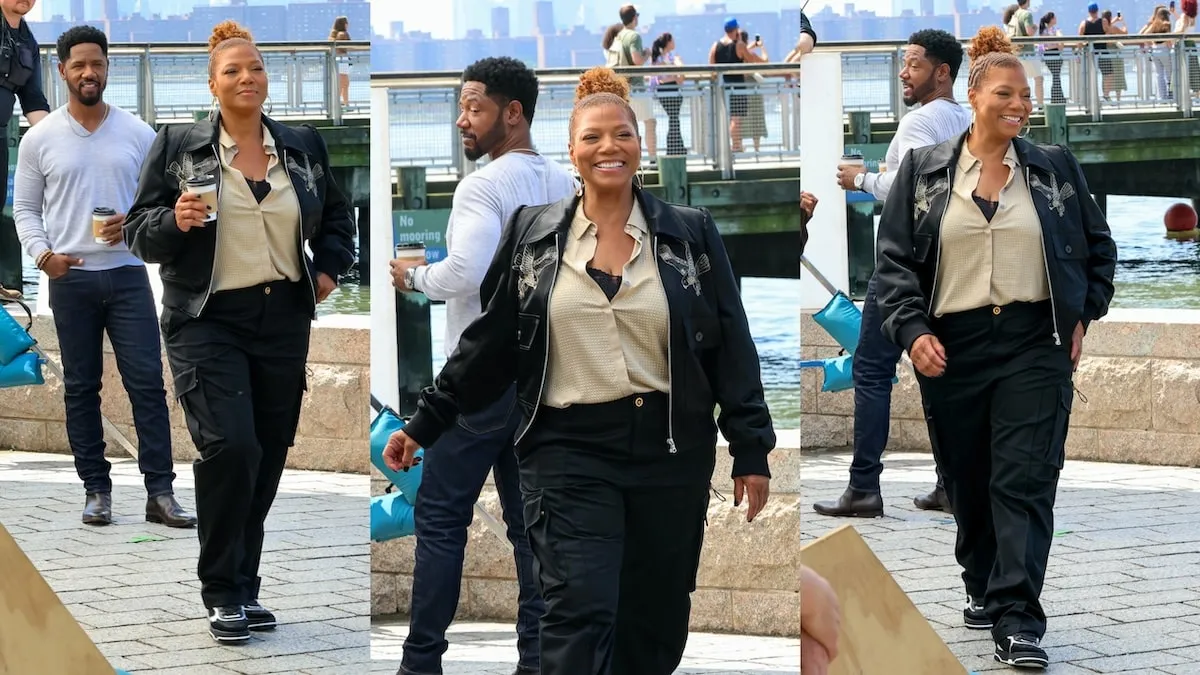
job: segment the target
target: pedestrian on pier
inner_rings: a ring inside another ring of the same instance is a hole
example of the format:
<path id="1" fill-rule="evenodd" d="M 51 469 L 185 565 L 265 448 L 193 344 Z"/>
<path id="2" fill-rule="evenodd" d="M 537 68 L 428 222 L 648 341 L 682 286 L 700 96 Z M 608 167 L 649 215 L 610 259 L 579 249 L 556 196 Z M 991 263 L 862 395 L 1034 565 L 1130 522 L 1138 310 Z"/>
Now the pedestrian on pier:
<path id="1" fill-rule="evenodd" d="M 350 70 L 352 60 L 346 48 L 337 48 L 335 54 L 338 76 L 338 91 L 343 108 L 348 109 L 350 105 L 349 100 Z M 348 31 L 349 25 L 348 17 L 340 16 L 335 19 L 330 32 L 330 39 L 335 42 L 352 40 Z"/>
<path id="2" fill-rule="evenodd" d="M 142 261 L 132 255 L 122 239 L 121 227 L 137 188 L 139 172 L 156 133 L 140 118 L 103 100 L 108 78 L 108 41 L 103 31 L 82 25 L 63 33 L 57 41 L 58 70 L 67 87 L 68 101 L 24 135 L 14 183 L 14 216 L 25 250 L 49 279 L 48 290 L 63 368 L 66 434 L 85 493 L 82 523 L 105 526 L 113 522 L 111 466 L 106 458 L 100 396 L 104 366 L 103 341 L 107 333 L 129 399 L 138 440 L 138 462 L 146 490 L 145 520 L 174 527 L 194 527 L 196 519 L 184 511 L 174 497 L 171 425 L 164 386 L 158 318 L 148 273 Z M 96 207 L 112 209 L 99 217 L 103 225 L 95 227 Z"/>
<path id="3" fill-rule="evenodd" d="M 517 675 L 537 674 L 540 666 L 538 621 L 544 610 L 534 571 L 534 558 L 527 540 L 514 442 L 520 418 L 515 381 L 508 382 L 508 391 L 483 409 L 459 417 L 424 454 L 422 478 L 414 513 L 416 541 L 409 629 L 403 648 L 399 675 L 423 675 L 442 671 L 442 657 L 448 647 L 446 632 L 454 618 L 459 602 L 468 528 L 473 520 L 473 508 L 490 473 L 493 477 L 514 555 L 518 588 L 517 648 L 519 656 Z M 394 259 L 391 263 L 394 286 L 403 293 L 422 292 L 430 299 L 447 303 L 445 354 L 452 359 L 465 329 L 485 308 L 479 288 L 496 253 L 505 225 L 521 206 L 553 203 L 572 196 L 578 185 L 565 168 L 534 149 L 530 128 L 535 116 L 539 85 L 535 73 L 519 60 L 502 57 L 481 59 L 464 70 L 458 123 L 465 155 L 471 162 L 488 156 L 487 165 L 463 179 L 456 189 L 446 233 L 447 258 L 431 264 Z"/>
<path id="4" fill-rule="evenodd" d="M 49 114 L 50 108 L 42 89 L 43 78 L 38 44 L 24 16 L 34 7 L 34 0 L 0 0 L 0 99 L 0 191 L 0 205 L 4 205 L 7 199 L 9 161 L 7 131 L 18 99 L 23 113 L 32 127 Z M 0 217 L 0 283 L 16 290 L 22 287 L 21 266 L 21 243 L 17 235 L 14 222 L 5 217 Z"/>
<path id="5" fill-rule="evenodd" d="M 908 352 L 916 368 L 932 442 L 958 528 L 955 551 L 968 597 L 963 619 L 967 628 L 992 630 L 995 660 L 1017 667 L 1046 668 L 1049 659 L 1040 644 L 1047 622 L 1040 600 L 1053 534 L 1053 511 L 1059 474 L 1063 466 L 1073 392 L 1072 380 L 1088 325 L 1106 315 L 1113 292 L 1116 251 L 1105 217 L 1091 195 L 1079 163 L 1064 146 L 1039 146 L 1023 139 L 1032 109 L 1028 78 L 1008 39 L 995 27 L 983 27 L 972 43 L 968 95 L 975 118 L 967 133 L 938 145 L 908 151 L 882 213 L 879 237 L 878 303 L 887 337 Z"/>
<path id="6" fill-rule="evenodd" d="M 230 20 L 216 26 L 209 40 L 209 85 L 214 98 L 210 118 L 190 124 L 163 126 L 150 150 L 123 235 L 134 253 L 146 262 L 159 263 L 164 292 L 161 325 L 176 392 L 200 457 L 193 463 L 200 547 L 198 573 L 212 637 L 219 642 L 248 641 L 249 631 L 274 629 L 277 617 L 259 604 L 263 525 L 276 494 L 289 448 L 294 442 L 304 392 L 310 331 L 317 304 L 325 300 L 354 260 L 354 225 L 349 204 L 334 180 L 325 143 L 315 128 L 284 126 L 264 113 L 269 81 L 262 56 L 246 30 Z"/>
<path id="7" fill-rule="evenodd" d="M 626 81 L 604 67 L 583 74 L 569 125 L 569 153 L 583 183 L 576 195 L 551 205 L 521 208 L 506 227 L 496 256 L 482 284 L 483 314 L 467 327 L 435 383 L 422 393 L 417 413 L 389 442 L 384 458 L 394 470 L 411 467 L 418 447 L 429 447 L 464 413 L 479 411 L 500 397 L 515 379 L 522 418 L 516 441 L 527 532 L 537 563 L 546 610 L 541 619 L 541 675 L 670 675 L 680 663 L 688 633 L 691 592 L 695 589 L 719 424 L 733 456 L 734 506 L 748 500 L 747 520 L 753 520 L 765 505 L 769 490 L 768 457 L 776 438 L 763 396 L 758 359 L 729 259 L 711 216 L 702 210 L 665 203 L 644 190 L 637 176 L 642 149 Z"/>
<path id="8" fill-rule="evenodd" d="M 864 166 L 844 165 L 838 167 L 837 179 L 843 189 L 868 192 L 878 200 L 886 200 L 899 173 L 901 160 L 913 149 L 937 144 L 962 134 L 970 124 L 970 113 L 955 100 L 953 89 L 963 58 L 962 46 L 954 36 L 942 30 L 926 29 L 910 35 L 899 76 L 905 105 L 921 105 L 902 117 L 886 155 L 887 172 L 867 172 Z M 819 514 L 831 516 L 878 517 L 884 514 L 880 483 L 883 456 L 889 436 L 892 383 L 903 350 L 887 340 L 882 331 L 882 319 L 876 303 L 878 280 L 874 274 L 868 285 L 858 345 L 852 361 L 854 384 L 854 451 L 848 487 L 837 500 L 816 502 L 813 509 Z M 938 482 L 932 492 L 914 498 L 914 504 L 921 509 L 950 509 L 939 472 Z"/>

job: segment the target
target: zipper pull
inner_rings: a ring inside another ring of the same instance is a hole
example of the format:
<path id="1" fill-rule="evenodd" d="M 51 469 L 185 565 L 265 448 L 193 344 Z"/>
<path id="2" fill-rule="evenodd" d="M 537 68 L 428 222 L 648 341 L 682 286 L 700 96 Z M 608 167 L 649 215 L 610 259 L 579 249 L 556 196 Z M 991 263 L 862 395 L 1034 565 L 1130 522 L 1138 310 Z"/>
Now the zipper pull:
<path id="1" fill-rule="evenodd" d="M 667 438 L 667 445 L 669 454 L 677 454 L 677 449 L 673 438 Z"/>
<path id="2" fill-rule="evenodd" d="M 718 500 L 722 502 L 726 502 L 727 500 L 715 487 L 710 481 L 710 489 L 714 495 L 718 498 Z"/>
<path id="3" fill-rule="evenodd" d="M 1058 332 L 1056 332 L 1052 333 L 1052 334 L 1054 338 L 1056 347 L 1057 346 L 1061 346 L 1061 342 L 1060 337 Z"/>

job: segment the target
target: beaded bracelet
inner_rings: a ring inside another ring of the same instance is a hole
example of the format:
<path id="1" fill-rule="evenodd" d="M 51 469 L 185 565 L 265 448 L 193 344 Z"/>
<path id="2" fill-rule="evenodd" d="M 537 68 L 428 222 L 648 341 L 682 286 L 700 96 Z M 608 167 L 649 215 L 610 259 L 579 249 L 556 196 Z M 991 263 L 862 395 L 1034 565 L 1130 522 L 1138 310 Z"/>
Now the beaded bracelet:
<path id="1" fill-rule="evenodd" d="M 40 270 L 43 269 L 44 264 L 55 254 L 52 250 L 46 250 L 39 255 L 35 263 L 35 267 Z"/>

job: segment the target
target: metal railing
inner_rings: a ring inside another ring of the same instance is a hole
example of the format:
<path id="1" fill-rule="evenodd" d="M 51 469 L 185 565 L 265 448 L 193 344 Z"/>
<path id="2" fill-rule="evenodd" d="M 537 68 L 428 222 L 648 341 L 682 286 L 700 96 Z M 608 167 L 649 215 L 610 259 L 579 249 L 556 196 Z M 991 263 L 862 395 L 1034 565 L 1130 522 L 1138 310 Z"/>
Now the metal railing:
<path id="1" fill-rule="evenodd" d="M 269 81 L 268 109 L 270 116 L 280 118 L 323 118 L 340 125 L 343 117 L 366 118 L 369 112 L 370 41 L 329 42 L 265 42 L 258 45 L 264 59 Z M 109 69 L 105 100 L 138 115 L 149 124 L 192 120 L 196 112 L 211 109 L 213 99 L 208 86 L 208 54 L 206 45 L 193 43 L 113 43 L 109 49 Z M 68 95 L 66 86 L 59 74 L 56 49 L 51 45 L 42 47 L 41 54 L 45 95 L 52 109 L 65 103 Z M 345 64 L 349 77 L 348 105 L 343 105 L 339 91 L 339 64 Z"/>
<path id="2" fill-rule="evenodd" d="M 1149 35 L 1117 35 L 1014 38 L 1033 88 L 1036 108 L 1048 103 L 1065 103 L 1069 114 L 1084 115 L 1097 122 L 1107 115 L 1131 112 L 1175 112 L 1191 118 L 1193 107 L 1200 103 L 1200 49 L 1195 42 L 1200 36 L 1169 33 Z M 897 121 L 906 111 L 898 78 L 905 41 L 821 43 L 816 50 L 841 53 L 845 112 L 868 111 L 874 120 Z M 954 88 L 956 100 L 967 106 L 967 76 L 970 60 L 965 58 Z M 1056 54 L 1045 46 L 1061 46 Z"/>
<path id="3" fill-rule="evenodd" d="M 755 64 L 751 65 L 618 68 L 620 75 L 642 77 L 647 84 L 652 76 L 682 75 L 684 79 L 677 91 L 655 91 L 637 86 L 630 95 L 644 138 L 648 133 L 643 121 L 652 118 L 656 153 L 667 156 L 671 116 L 677 113 L 683 145 L 690 163 L 719 169 L 729 179 L 737 167 L 799 161 L 799 104 L 797 81 L 799 66 L 792 64 Z M 459 115 L 461 72 L 414 73 L 372 73 L 371 88 L 387 90 L 391 166 L 424 166 L 432 174 L 468 175 L 475 167 L 464 155 L 456 122 Z M 585 68 L 537 70 L 540 90 L 532 131 L 535 146 L 543 155 L 565 162 L 568 157 L 568 124 L 578 80 Z M 729 112 L 733 109 L 746 113 L 740 117 L 741 151 L 735 153 Z M 744 84 L 726 83 L 721 76 L 728 74 L 744 75 Z M 652 159 L 646 137 L 643 141 L 644 161 Z"/>

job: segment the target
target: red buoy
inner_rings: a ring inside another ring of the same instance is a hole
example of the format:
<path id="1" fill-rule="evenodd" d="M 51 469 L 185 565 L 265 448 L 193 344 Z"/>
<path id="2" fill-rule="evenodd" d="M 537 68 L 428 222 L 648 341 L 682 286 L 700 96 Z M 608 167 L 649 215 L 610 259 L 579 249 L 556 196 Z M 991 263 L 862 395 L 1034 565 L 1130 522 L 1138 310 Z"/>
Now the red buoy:
<path id="1" fill-rule="evenodd" d="M 1176 203 L 1167 209 L 1164 216 L 1164 223 L 1168 232 L 1184 232 L 1192 230 L 1197 227 L 1197 214 L 1191 205 L 1184 203 Z"/>

